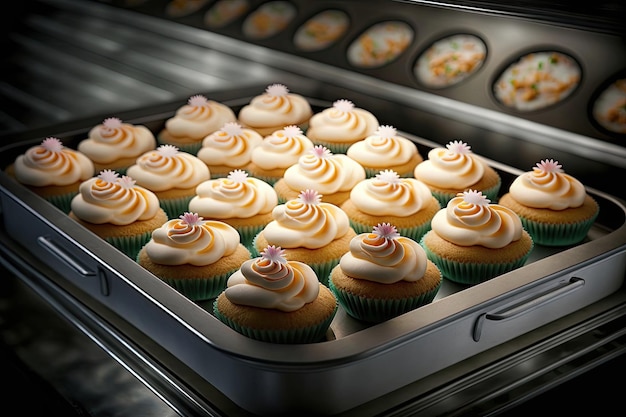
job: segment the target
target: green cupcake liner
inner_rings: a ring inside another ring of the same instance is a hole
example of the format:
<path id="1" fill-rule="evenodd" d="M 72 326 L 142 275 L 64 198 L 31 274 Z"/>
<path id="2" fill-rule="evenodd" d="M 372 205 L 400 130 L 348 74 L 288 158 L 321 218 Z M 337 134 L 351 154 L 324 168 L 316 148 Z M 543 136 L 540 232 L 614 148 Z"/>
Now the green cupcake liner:
<path id="1" fill-rule="evenodd" d="M 181 215 L 190 210 L 189 209 L 189 203 L 194 196 L 190 196 L 186 197 L 173 199 L 160 199 L 159 201 L 161 208 L 165 211 L 167 215 L 169 220 L 176 219 Z"/>
<path id="2" fill-rule="evenodd" d="M 399 299 L 374 299 L 356 295 L 339 289 L 335 286 L 332 280 L 329 280 L 329 288 L 335 295 L 339 303 L 344 309 L 346 313 L 355 319 L 371 323 L 379 323 L 401 315 L 432 302 L 441 287 L 443 280 L 441 280 L 438 286 L 430 291 L 425 293 L 418 297 Z"/>
<path id="3" fill-rule="evenodd" d="M 523 226 L 531 236 L 536 244 L 547 246 L 567 246 L 577 244 L 584 240 L 597 218 L 597 214 L 592 218 L 586 221 L 570 224 L 547 224 L 537 222 L 520 217 Z"/>
<path id="4" fill-rule="evenodd" d="M 148 231 L 141 234 L 136 235 L 132 236 L 114 237 L 105 238 L 106 241 L 121 251 L 134 260 L 135 260 L 141 248 L 150 240 L 152 235 L 152 231 Z"/>
<path id="5" fill-rule="evenodd" d="M 402 228 L 397 228 L 398 233 L 403 236 L 410 238 L 415 241 L 419 242 L 422 236 L 430 230 L 431 230 L 431 223 L 430 221 L 420 225 L 409 228 L 408 227 Z M 370 233 L 375 225 L 371 225 L 357 222 L 351 219 L 350 220 L 350 224 L 357 234 L 366 233 Z M 381 218 L 381 222 L 385 221 Z"/>
<path id="6" fill-rule="evenodd" d="M 220 313 L 217 307 L 217 301 L 215 301 L 213 306 L 213 312 L 216 317 L 225 324 L 234 330 L 250 338 L 266 342 L 281 344 L 302 344 L 320 342 L 326 340 L 326 334 L 336 313 L 338 307 L 335 307 L 335 313 L 331 314 L 327 319 L 315 325 L 296 329 L 273 330 L 265 329 L 256 329 L 242 326 Z"/>
<path id="7" fill-rule="evenodd" d="M 184 279 L 180 279 L 176 277 L 158 277 L 163 281 L 188 298 L 193 301 L 199 301 L 213 299 L 215 298 L 226 288 L 228 279 L 236 270 L 235 268 L 231 271 L 223 274 L 210 277 L 199 277 L 195 279 L 188 278 Z"/>
<path id="8" fill-rule="evenodd" d="M 523 266 L 532 251 L 534 244 L 528 252 L 522 257 L 512 262 L 472 263 L 464 263 L 446 259 L 436 254 L 429 249 L 422 238 L 420 244 L 424 249 L 428 257 L 440 270 L 444 278 L 454 282 L 466 285 L 475 285 L 489 280 L 495 277 Z"/>
<path id="9" fill-rule="evenodd" d="M 259 226 L 254 226 L 240 227 L 236 229 L 239 233 L 241 243 L 248 249 L 253 257 L 258 257 L 260 252 L 255 248 L 254 243 L 255 238 L 258 233 L 264 229 L 264 225 L 257 225 Z"/>
<path id="10" fill-rule="evenodd" d="M 71 211 L 71 202 L 74 197 L 78 194 L 76 191 L 72 193 L 68 193 L 60 195 L 51 196 L 47 196 L 45 199 L 56 207 L 60 210 L 67 214 Z"/>
<path id="11" fill-rule="evenodd" d="M 441 207 L 445 208 L 450 200 L 455 197 L 456 197 L 457 193 L 448 193 L 431 190 L 431 194 L 439 201 Z M 486 196 L 492 203 L 496 203 L 498 201 L 500 188 L 501 188 L 501 180 L 496 185 L 490 188 L 481 190 L 482 194 Z"/>

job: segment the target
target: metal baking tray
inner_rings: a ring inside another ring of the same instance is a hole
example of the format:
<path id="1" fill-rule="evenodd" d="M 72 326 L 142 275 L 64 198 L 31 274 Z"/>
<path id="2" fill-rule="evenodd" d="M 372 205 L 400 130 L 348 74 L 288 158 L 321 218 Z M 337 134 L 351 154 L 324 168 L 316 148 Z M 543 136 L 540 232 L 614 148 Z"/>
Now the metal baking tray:
<path id="1" fill-rule="evenodd" d="M 614 293 L 623 286 L 626 269 L 626 207 L 620 199 L 593 189 L 587 191 L 600 203 L 600 215 L 585 240 L 577 245 L 559 248 L 536 247 L 525 266 L 472 287 L 466 287 L 446 281 L 433 303 L 377 325 L 365 324 L 351 318 L 340 308 L 324 341 L 310 344 L 282 345 L 252 340 L 228 328 L 212 315 L 210 302 L 192 302 L 83 227 L 5 174 L 0 171 L 0 203 L 2 222 L 8 236 L 62 276 L 60 285 L 73 289 L 82 303 L 96 310 L 104 306 L 172 355 L 244 410 L 261 415 L 273 415 L 298 412 L 334 414 L 350 410 L 583 308 Z M 181 103 L 173 104 L 117 116 L 130 123 L 144 124 L 156 134 Z M 41 136 L 3 146 L 0 155 L 3 169 L 29 147 L 39 143 Z M 91 122 L 56 136 L 73 149 L 92 126 Z M 487 161 L 502 175 L 502 193 L 521 171 L 492 160 Z M 438 144 L 405 131 L 401 133 L 413 140 L 423 156 Z M 237 110 L 252 99 L 247 95 L 222 102 Z M 315 111 L 331 104 L 309 96 Z"/>

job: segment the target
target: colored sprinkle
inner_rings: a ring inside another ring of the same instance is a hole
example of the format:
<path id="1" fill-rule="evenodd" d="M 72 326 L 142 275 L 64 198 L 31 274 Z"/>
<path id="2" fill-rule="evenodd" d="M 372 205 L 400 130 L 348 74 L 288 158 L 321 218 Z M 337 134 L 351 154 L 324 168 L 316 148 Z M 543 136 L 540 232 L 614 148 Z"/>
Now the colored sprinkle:
<path id="1" fill-rule="evenodd" d="M 281 97 L 287 95 L 289 91 L 287 87 L 285 85 L 281 84 L 273 84 L 268 86 L 265 90 L 267 94 L 273 97 Z"/>
<path id="2" fill-rule="evenodd" d="M 333 107 L 338 110 L 342 112 L 349 112 L 353 111 L 354 107 L 354 105 L 351 101 L 344 99 L 339 99 L 333 103 Z"/>
<path id="3" fill-rule="evenodd" d="M 471 190 L 471 189 L 459 194 L 459 196 L 462 196 L 465 202 L 476 205 L 488 205 L 491 201 L 484 195 L 483 195 L 481 191 Z"/>
<path id="4" fill-rule="evenodd" d="M 51 152 L 59 152 L 63 149 L 63 145 L 61 141 L 57 138 L 53 137 L 49 137 L 45 139 L 42 142 L 41 146 L 47 150 Z"/>
<path id="5" fill-rule="evenodd" d="M 467 154 L 471 152 L 471 147 L 465 143 L 461 141 L 452 141 L 446 145 L 446 148 L 451 152 L 457 154 Z"/>
<path id="6" fill-rule="evenodd" d="M 396 227 L 388 223 L 383 223 L 373 227 L 373 233 L 383 238 L 391 240 L 400 237 L 400 235 L 397 231 Z"/>
<path id="7" fill-rule="evenodd" d="M 118 181 L 119 174 L 116 172 L 110 169 L 107 169 L 103 170 L 99 173 L 98 178 L 109 183 L 113 183 Z"/>
<path id="8" fill-rule="evenodd" d="M 118 182 L 122 187 L 126 189 L 130 189 L 134 187 L 136 181 L 129 176 L 125 175 L 118 180 Z"/>
<path id="9" fill-rule="evenodd" d="M 194 95 L 189 98 L 188 103 L 191 106 L 198 107 L 202 107 L 208 105 L 208 101 L 206 97 L 202 95 Z"/>
<path id="10" fill-rule="evenodd" d="M 228 174 L 227 178 L 233 182 L 238 183 L 243 183 L 247 180 L 248 176 L 248 173 L 243 170 L 237 169 L 232 171 Z"/>
<path id="11" fill-rule="evenodd" d="M 332 156 L 332 152 L 327 148 L 322 145 L 315 145 L 310 151 L 311 154 L 321 159 L 328 158 Z"/>
<path id="12" fill-rule="evenodd" d="M 191 226 L 201 226 L 204 222 L 203 218 L 198 215 L 197 213 L 185 212 L 184 214 L 179 216 L 180 219 L 185 223 L 186 223 Z"/>
<path id="13" fill-rule="evenodd" d="M 284 256 L 286 252 L 279 246 L 277 247 L 273 245 L 268 245 L 265 250 L 261 251 L 260 254 L 262 258 L 268 260 L 272 262 L 276 262 L 284 264 L 288 262 Z"/>
<path id="14" fill-rule="evenodd" d="M 397 172 L 394 171 L 389 169 L 386 169 L 379 172 L 379 173 L 375 175 L 375 178 L 380 181 L 391 184 L 396 184 L 400 182 L 400 177 Z"/>
<path id="15" fill-rule="evenodd" d="M 119 128 L 122 124 L 122 120 L 116 117 L 112 117 L 110 118 L 106 118 L 103 122 L 104 129 L 105 128 L 111 130 Z"/>
<path id="16" fill-rule="evenodd" d="M 383 126 L 379 126 L 375 134 L 385 139 L 390 139 L 396 136 L 397 135 L 397 131 L 393 126 L 385 125 L 381 125 Z"/>
<path id="17" fill-rule="evenodd" d="M 298 199 L 303 203 L 309 205 L 318 205 L 321 201 L 322 195 L 317 192 L 316 190 L 308 189 L 303 191 L 298 195 Z"/>
<path id="18" fill-rule="evenodd" d="M 179 151 L 179 150 L 176 146 L 168 144 L 163 144 L 165 145 L 160 145 L 156 150 L 159 155 L 165 157 L 172 157 L 176 155 Z"/>
<path id="19" fill-rule="evenodd" d="M 297 126 L 293 125 L 289 125 L 291 126 L 286 126 L 283 130 L 286 138 L 294 138 L 303 134 L 302 130 Z"/>
<path id="20" fill-rule="evenodd" d="M 548 173 L 554 173 L 563 172 L 562 167 L 556 160 L 551 159 L 549 160 L 543 160 L 539 163 L 536 164 L 536 168 L 534 169 L 538 169 L 541 171 Z"/>
<path id="21" fill-rule="evenodd" d="M 235 122 L 229 122 L 225 123 L 221 130 L 222 132 L 226 133 L 229 137 L 238 136 L 242 135 L 243 131 L 243 129 L 241 125 Z"/>

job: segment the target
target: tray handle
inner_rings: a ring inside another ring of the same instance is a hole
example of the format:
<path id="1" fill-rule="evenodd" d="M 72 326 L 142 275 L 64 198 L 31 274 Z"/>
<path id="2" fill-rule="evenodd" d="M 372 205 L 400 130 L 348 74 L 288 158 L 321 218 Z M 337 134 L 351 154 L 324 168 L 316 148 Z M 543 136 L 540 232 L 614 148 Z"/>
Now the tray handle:
<path id="1" fill-rule="evenodd" d="M 475 323 L 472 336 L 474 341 L 477 342 L 481 339 L 482 330 L 485 320 L 500 321 L 512 319 L 522 315 L 540 307 L 583 287 L 585 283 L 584 279 L 577 277 L 572 277 L 566 282 L 561 284 L 554 289 L 549 290 L 536 297 L 524 302 L 497 312 L 491 313 L 484 313 L 479 316 Z"/>
<path id="2" fill-rule="evenodd" d="M 97 274 L 93 271 L 87 268 L 65 251 L 54 243 L 51 239 L 45 236 L 37 236 L 37 243 L 42 247 L 55 256 L 79 274 L 85 276 L 93 276 Z"/>

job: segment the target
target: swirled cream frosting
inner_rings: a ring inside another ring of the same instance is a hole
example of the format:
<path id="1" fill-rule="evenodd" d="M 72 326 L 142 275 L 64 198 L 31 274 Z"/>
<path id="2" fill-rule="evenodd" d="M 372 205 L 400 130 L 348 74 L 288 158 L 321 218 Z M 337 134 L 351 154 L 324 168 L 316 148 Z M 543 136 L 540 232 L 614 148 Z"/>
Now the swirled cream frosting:
<path id="1" fill-rule="evenodd" d="M 255 97 L 239 111 L 238 119 L 241 124 L 252 128 L 259 128 L 263 129 L 278 126 L 281 128 L 292 124 L 299 125 L 308 122 L 313 113 L 309 102 L 301 95 L 290 93 L 288 88 L 282 84 L 273 84 L 268 86 L 263 94 Z"/>
<path id="2" fill-rule="evenodd" d="M 428 206 L 432 200 L 431 190 L 422 182 L 413 178 L 401 178 L 394 170 L 383 170 L 374 177 L 359 182 L 350 193 L 350 199 L 357 209 L 365 213 L 377 216 L 391 215 L 401 217 L 411 216 Z"/>
<path id="3" fill-rule="evenodd" d="M 562 167 L 557 161 L 550 159 L 537 163 L 533 170 L 522 174 L 514 180 L 509 189 L 510 194 L 517 202 L 528 207 L 549 209 L 554 210 L 563 210 L 569 208 L 574 208 L 583 205 L 586 196 L 586 192 L 585 188 L 581 182 L 575 178 L 563 172 Z"/>
<path id="4" fill-rule="evenodd" d="M 152 237 L 145 247 L 146 253 L 153 263 L 165 265 L 179 265 L 188 264 L 198 266 L 204 266 L 212 264 L 224 257 L 234 253 L 240 243 L 239 233 L 231 226 L 220 221 L 206 221 L 196 213 L 186 212 L 178 218 L 170 220 L 152 232 Z"/>
<path id="5" fill-rule="evenodd" d="M 262 143 L 263 137 L 257 132 L 251 129 L 243 128 L 239 123 L 233 122 L 228 122 L 215 132 L 209 135 L 203 139 L 202 146 L 196 156 L 208 166 L 217 165 L 223 165 L 237 168 L 245 166 L 251 159 L 253 149 Z"/>
<path id="6" fill-rule="evenodd" d="M 270 135 L 264 138 L 260 145 L 255 147 L 252 151 L 251 162 L 263 169 L 268 170 L 287 168 L 297 162 L 299 158 L 308 150 L 313 148 L 313 144 L 309 138 L 305 136 L 300 128 L 294 125 L 290 125 L 282 129 L 277 130 Z"/>
<path id="7" fill-rule="evenodd" d="M 383 125 L 378 128 L 374 134 L 369 136 L 362 140 L 354 143 L 348 148 L 347 155 L 358 162 L 365 166 L 372 167 L 383 167 L 387 166 L 400 165 L 408 162 L 418 154 L 417 148 L 413 142 L 406 138 L 397 135 L 397 131 L 394 127 L 387 125 Z"/>
<path id="8" fill-rule="evenodd" d="M 361 279 L 386 284 L 391 284 L 402 281 L 414 282 L 422 278 L 426 272 L 428 259 L 424 250 L 415 240 L 399 235 L 395 226 L 388 223 L 383 223 L 374 227 L 372 233 L 362 233 L 354 237 L 350 243 L 350 250 L 341 257 L 339 265 L 344 274 L 355 279 Z"/>
<path id="9" fill-rule="evenodd" d="M 60 186 L 74 184 L 88 179 L 94 175 L 94 164 L 86 155 L 78 151 L 65 147 L 58 138 L 48 137 L 39 145 L 27 149 L 25 153 L 17 157 L 14 163 L 15 178 L 21 183 L 33 186 Z"/>
<path id="10" fill-rule="evenodd" d="M 377 118 L 370 112 L 364 109 L 356 107 L 350 100 L 341 99 L 334 102 L 332 107 L 324 109 L 320 112 L 313 115 L 310 120 L 307 135 L 314 143 L 316 140 L 333 143 L 352 143 L 374 134 L 379 126 Z"/>
<path id="11" fill-rule="evenodd" d="M 445 240 L 460 246 L 468 246 L 479 245 L 489 248 L 501 248 L 521 238 L 523 230 L 520 219 L 512 210 L 497 204 L 490 204 L 490 200 L 485 197 L 480 191 L 468 190 L 451 199 L 447 206 L 436 213 L 431 222 L 432 230 Z"/>
<path id="12" fill-rule="evenodd" d="M 233 170 L 227 177 L 204 181 L 196 187 L 196 195 L 189 203 L 189 210 L 196 212 L 204 217 L 216 219 L 239 218 L 248 218 L 260 214 L 270 213 L 278 203 L 276 191 L 270 184 L 250 176 L 243 170 Z"/>
<path id="13" fill-rule="evenodd" d="M 306 304 L 314 301 L 318 297 L 320 284 L 316 274 L 307 264 L 297 261 L 287 261 L 284 257 L 284 252 L 282 248 L 270 245 L 260 253 L 259 257 L 244 262 L 239 270 L 230 276 L 225 291 L 225 295 L 228 300 L 235 304 L 278 310 L 288 312 L 298 310 Z"/>
<path id="14" fill-rule="evenodd" d="M 195 140 L 201 140 L 207 135 L 218 130 L 226 123 L 237 121 L 236 116 L 231 108 L 221 103 L 212 100 L 208 100 L 205 96 L 199 95 L 194 95 L 188 99 L 188 102 L 177 110 L 174 116 L 168 119 L 165 123 L 165 130 L 174 137 L 179 138 L 191 138 Z"/>
<path id="15" fill-rule="evenodd" d="M 95 126 L 88 132 L 88 137 L 78 143 L 77 149 L 85 154 L 94 162 L 103 164 L 110 163 L 122 158 L 136 157 L 156 147 L 156 140 L 153 134 L 146 126 L 124 123 L 118 118 L 113 117 L 105 119 L 102 123 Z"/>
<path id="16" fill-rule="evenodd" d="M 287 249 L 302 247 L 312 249 L 324 247 L 336 239 L 343 237 L 350 229 L 349 219 L 346 213 L 336 205 L 322 202 L 321 197 L 315 190 L 309 189 L 302 191 L 297 198 L 275 207 L 272 212 L 273 220 L 263 229 L 263 235 L 270 244 L 277 245 Z"/>
<path id="17" fill-rule="evenodd" d="M 210 172 L 208 167 L 199 159 L 190 153 L 179 151 L 178 148 L 172 145 L 161 145 L 156 149 L 145 153 L 136 159 L 136 163 L 128 168 L 127 174 L 137 181 L 137 184 L 156 192 L 174 189 L 184 189 L 193 188 L 203 181 L 210 180 Z"/>
<path id="18" fill-rule="evenodd" d="M 364 168 L 356 161 L 344 154 L 334 154 L 324 146 L 316 145 L 299 158 L 297 163 L 287 168 L 283 176 L 285 182 L 291 189 L 295 190 L 316 189 L 321 195 L 332 194 L 351 190 L 358 182 L 366 178 L 366 174 Z"/>
<path id="19" fill-rule="evenodd" d="M 453 141 L 447 144 L 445 148 L 437 147 L 430 150 L 428 154 L 428 158 L 417 165 L 414 171 L 414 177 L 428 184 L 439 188 L 456 189 L 461 189 L 469 187 L 477 182 L 483 177 L 485 170 L 485 163 L 476 155 L 472 153 L 471 147 L 461 141 Z"/>
<path id="20" fill-rule="evenodd" d="M 143 187 L 136 185 L 134 179 L 126 175 L 120 177 L 117 172 L 110 170 L 103 170 L 96 176 L 82 182 L 79 188 L 79 194 L 74 197 L 71 202 L 71 211 L 80 219 L 93 224 L 102 224 L 127 225 L 137 221 L 152 219 L 160 208 L 158 199 L 154 193 Z"/>

